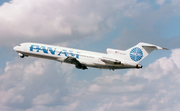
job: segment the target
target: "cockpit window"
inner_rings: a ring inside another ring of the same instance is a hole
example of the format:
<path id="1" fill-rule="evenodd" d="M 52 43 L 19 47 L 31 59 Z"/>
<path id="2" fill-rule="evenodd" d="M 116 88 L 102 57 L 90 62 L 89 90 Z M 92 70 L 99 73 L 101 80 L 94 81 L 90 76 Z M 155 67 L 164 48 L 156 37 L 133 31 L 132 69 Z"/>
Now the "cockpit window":
<path id="1" fill-rule="evenodd" d="M 21 46 L 21 44 L 20 44 L 17 46 Z"/>

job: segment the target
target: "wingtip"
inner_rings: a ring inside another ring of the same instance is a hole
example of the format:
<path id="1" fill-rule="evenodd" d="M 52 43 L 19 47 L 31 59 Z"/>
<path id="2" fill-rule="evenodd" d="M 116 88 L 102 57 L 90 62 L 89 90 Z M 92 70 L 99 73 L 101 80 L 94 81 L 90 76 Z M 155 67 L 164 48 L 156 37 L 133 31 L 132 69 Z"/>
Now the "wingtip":
<path id="1" fill-rule="evenodd" d="M 163 50 L 161 49 L 166 50 L 170 50 L 168 48 L 160 47 L 161 46 L 157 46 L 155 47 L 159 50 Z"/>

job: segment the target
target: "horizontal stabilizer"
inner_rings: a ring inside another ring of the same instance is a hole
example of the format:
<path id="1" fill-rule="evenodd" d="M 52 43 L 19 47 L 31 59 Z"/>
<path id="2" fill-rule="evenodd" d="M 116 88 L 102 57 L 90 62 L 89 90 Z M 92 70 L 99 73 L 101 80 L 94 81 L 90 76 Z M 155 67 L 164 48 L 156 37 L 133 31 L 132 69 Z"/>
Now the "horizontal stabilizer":
<path id="1" fill-rule="evenodd" d="M 146 48 L 151 48 L 155 50 L 159 50 L 164 49 L 165 50 L 169 50 L 169 49 L 157 46 L 141 46 L 145 48 L 148 47 Z"/>
<path id="2" fill-rule="evenodd" d="M 155 45 L 147 43 L 140 42 L 138 45 L 139 47 L 143 46 L 142 47 L 147 53 L 148 54 L 152 52 L 154 50 L 161 50 L 162 49 L 167 50 L 169 49 L 165 48 Z"/>
<path id="3" fill-rule="evenodd" d="M 166 48 L 165 48 L 155 45 L 141 42 L 139 44 L 144 48 L 150 48 L 154 50 L 159 50 L 163 49 L 166 50 L 170 50 Z"/>

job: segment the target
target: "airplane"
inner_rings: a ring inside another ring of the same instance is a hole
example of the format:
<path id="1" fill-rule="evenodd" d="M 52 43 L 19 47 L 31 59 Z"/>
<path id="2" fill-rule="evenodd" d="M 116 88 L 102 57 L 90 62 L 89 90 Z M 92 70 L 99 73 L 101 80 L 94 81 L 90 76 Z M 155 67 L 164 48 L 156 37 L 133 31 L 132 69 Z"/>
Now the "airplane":
<path id="1" fill-rule="evenodd" d="M 35 57 L 47 59 L 55 60 L 59 62 L 63 62 L 67 63 L 74 64 L 76 68 L 86 70 L 84 69 L 89 69 L 86 67 L 90 67 L 104 69 L 109 69 L 114 71 L 116 69 L 137 68 L 138 69 L 143 67 L 138 63 L 142 60 L 149 54 L 154 50 L 156 50 L 163 49 L 168 50 L 168 49 L 155 45 L 141 42 L 136 45 L 133 47 L 126 50 L 119 50 L 115 49 L 107 48 L 106 53 L 101 53 L 76 49 L 51 45 L 44 44 L 38 43 L 32 43 L 28 42 L 26 43 L 22 43 L 18 45 L 13 48 L 19 55 L 22 58 L 30 56 Z"/>

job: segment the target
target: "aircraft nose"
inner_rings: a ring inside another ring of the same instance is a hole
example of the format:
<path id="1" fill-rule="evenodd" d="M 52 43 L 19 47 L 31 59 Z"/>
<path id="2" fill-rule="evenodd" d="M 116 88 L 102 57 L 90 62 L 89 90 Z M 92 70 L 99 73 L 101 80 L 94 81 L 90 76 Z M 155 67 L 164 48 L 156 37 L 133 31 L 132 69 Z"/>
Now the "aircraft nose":
<path id="1" fill-rule="evenodd" d="M 18 46 L 13 47 L 14 50 L 16 51 L 18 48 Z"/>

